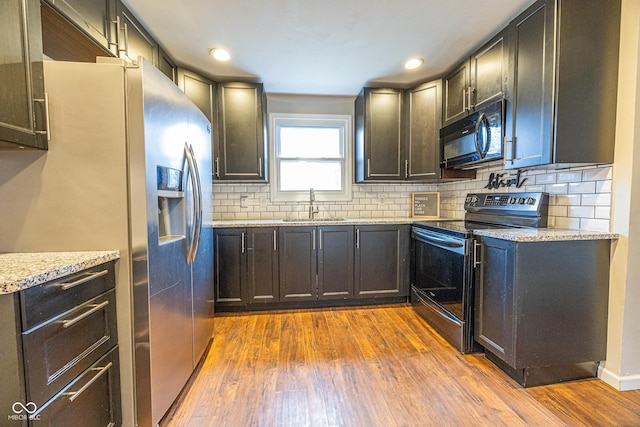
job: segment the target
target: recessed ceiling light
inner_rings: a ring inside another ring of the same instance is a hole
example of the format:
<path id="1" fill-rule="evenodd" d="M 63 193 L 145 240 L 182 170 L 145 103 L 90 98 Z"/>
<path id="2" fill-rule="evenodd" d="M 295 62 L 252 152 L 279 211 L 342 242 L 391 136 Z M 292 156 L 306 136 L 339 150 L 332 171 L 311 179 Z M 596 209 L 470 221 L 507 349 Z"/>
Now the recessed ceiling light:
<path id="1" fill-rule="evenodd" d="M 229 52 L 224 49 L 218 48 L 213 48 L 209 50 L 209 54 L 216 59 L 220 61 L 227 61 L 231 58 Z"/>
<path id="2" fill-rule="evenodd" d="M 421 58 L 411 58 L 405 63 L 404 67 L 407 69 L 414 69 L 418 68 L 424 64 L 424 60 Z"/>

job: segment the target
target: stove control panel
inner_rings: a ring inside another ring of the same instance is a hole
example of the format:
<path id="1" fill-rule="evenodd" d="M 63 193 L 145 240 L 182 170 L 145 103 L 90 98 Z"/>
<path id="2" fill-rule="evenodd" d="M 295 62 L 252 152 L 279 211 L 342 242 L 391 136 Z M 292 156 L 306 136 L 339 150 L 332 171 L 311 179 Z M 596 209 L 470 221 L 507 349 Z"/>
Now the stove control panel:
<path id="1" fill-rule="evenodd" d="M 498 211 L 537 212 L 541 208 L 548 203 L 548 194 L 537 192 L 523 192 L 521 193 L 469 193 L 465 199 L 465 210 L 470 211 Z"/>

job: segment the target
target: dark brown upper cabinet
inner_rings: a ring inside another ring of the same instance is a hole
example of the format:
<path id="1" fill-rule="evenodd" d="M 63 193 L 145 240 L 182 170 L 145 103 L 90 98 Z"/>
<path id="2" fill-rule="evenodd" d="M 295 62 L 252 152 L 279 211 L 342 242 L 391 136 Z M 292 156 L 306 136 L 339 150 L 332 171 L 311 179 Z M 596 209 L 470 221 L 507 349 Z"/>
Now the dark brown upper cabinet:
<path id="1" fill-rule="evenodd" d="M 218 84 L 218 113 L 219 151 L 215 159 L 216 167 L 216 177 L 222 180 L 240 180 L 267 181 L 268 175 L 267 171 L 266 128 L 266 99 L 262 84 L 255 83 L 227 82 Z"/>
<path id="2" fill-rule="evenodd" d="M 47 101 L 44 88 L 43 59 L 40 11 L 39 0 L 16 1 L 3 0 L 0 15 L 0 79 L 2 83 L 2 102 L 0 102 L 0 149 L 9 149 L 28 148 L 47 149 Z"/>
<path id="3" fill-rule="evenodd" d="M 509 27 L 509 79 L 506 96 L 507 104 L 505 124 L 505 168 L 510 169 L 552 164 L 556 167 L 583 164 L 613 163 L 617 94 L 618 59 L 621 11 L 621 0 L 602 1 L 566 0 L 539 0 L 513 21 Z"/>
<path id="4" fill-rule="evenodd" d="M 158 59 L 158 63 L 157 67 L 172 81 L 178 85 L 178 68 L 173 60 L 161 46 L 159 46 Z"/>
<path id="5" fill-rule="evenodd" d="M 395 180 L 403 180 L 405 176 L 404 149 L 404 91 L 400 89 L 384 88 L 364 88 L 356 99 L 355 104 L 355 172 L 356 182 Z"/>
<path id="6" fill-rule="evenodd" d="M 502 98 L 507 78 L 507 60 L 508 51 L 505 39 L 505 32 L 501 32 L 489 41 L 463 62 L 451 70 L 443 79 L 444 98 L 443 102 L 444 118 L 444 125 L 450 124 L 466 116 L 481 107 Z"/>
<path id="7" fill-rule="evenodd" d="M 116 27 L 116 0 L 44 0 L 104 49 L 110 52 L 114 55 L 118 54 Z"/>
<path id="8" fill-rule="evenodd" d="M 212 125 L 213 130 L 217 127 L 217 103 L 216 99 L 217 95 L 217 86 L 215 82 L 207 78 L 196 73 L 182 68 L 178 68 L 177 73 L 177 83 L 180 88 L 203 113 Z M 214 159 L 214 176 L 219 177 L 218 146 L 218 133 L 214 130 L 211 134 L 212 159 Z"/>
<path id="9" fill-rule="evenodd" d="M 407 131 L 405 169 L 405 178 L 409 180 L 431 180 L 440 178 L 440 164 L 439 131 L 442 125 L 442 85 L 441 80 L 426 83 L 406 91 L 407 121 Z"/>
<path id="10" fill-rule="evenodd" d="M 158 67 L 159 45 L 151 35 L 137 18 L 121 1 L 117 1 L 116 8 L 116 42 L 118 47 L 119 57 L 131 61 L 136 61 L 139 56 Z"/>

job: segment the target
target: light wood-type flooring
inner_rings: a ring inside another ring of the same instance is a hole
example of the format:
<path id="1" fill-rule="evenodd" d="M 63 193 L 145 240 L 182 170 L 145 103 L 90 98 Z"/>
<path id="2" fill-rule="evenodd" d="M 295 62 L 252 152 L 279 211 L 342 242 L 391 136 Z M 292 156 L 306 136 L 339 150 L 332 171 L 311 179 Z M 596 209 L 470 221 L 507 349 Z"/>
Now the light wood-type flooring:
<path id="1" fill-rule="evenodd" d="M 165 427 L 246 426 L 356 426 L 360 427 L 425 426 L 640 426 L 640 391 L 620 392 L 595 379 L 524 389 L 480 354 L 460 355 L 435 332 L 407 305 L 269 312 L 234 315 L 216 315 L 213 341 L 207 357 L 161 425 Z"/>

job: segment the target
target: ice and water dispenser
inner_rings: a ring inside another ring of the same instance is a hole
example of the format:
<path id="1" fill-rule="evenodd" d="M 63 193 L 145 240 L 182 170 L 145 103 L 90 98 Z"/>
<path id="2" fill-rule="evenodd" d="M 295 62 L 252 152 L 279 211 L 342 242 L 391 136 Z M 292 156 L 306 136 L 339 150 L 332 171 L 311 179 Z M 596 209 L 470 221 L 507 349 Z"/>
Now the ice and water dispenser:
<path id="1" fill-rule="evenodd" d="M 158 222 L 158 232 L 160 245 L 161 244 L 185 238 L 185 209 L 184 192 L 182 187 L 183 175 L 183 171 L 157 165 Z"/>

